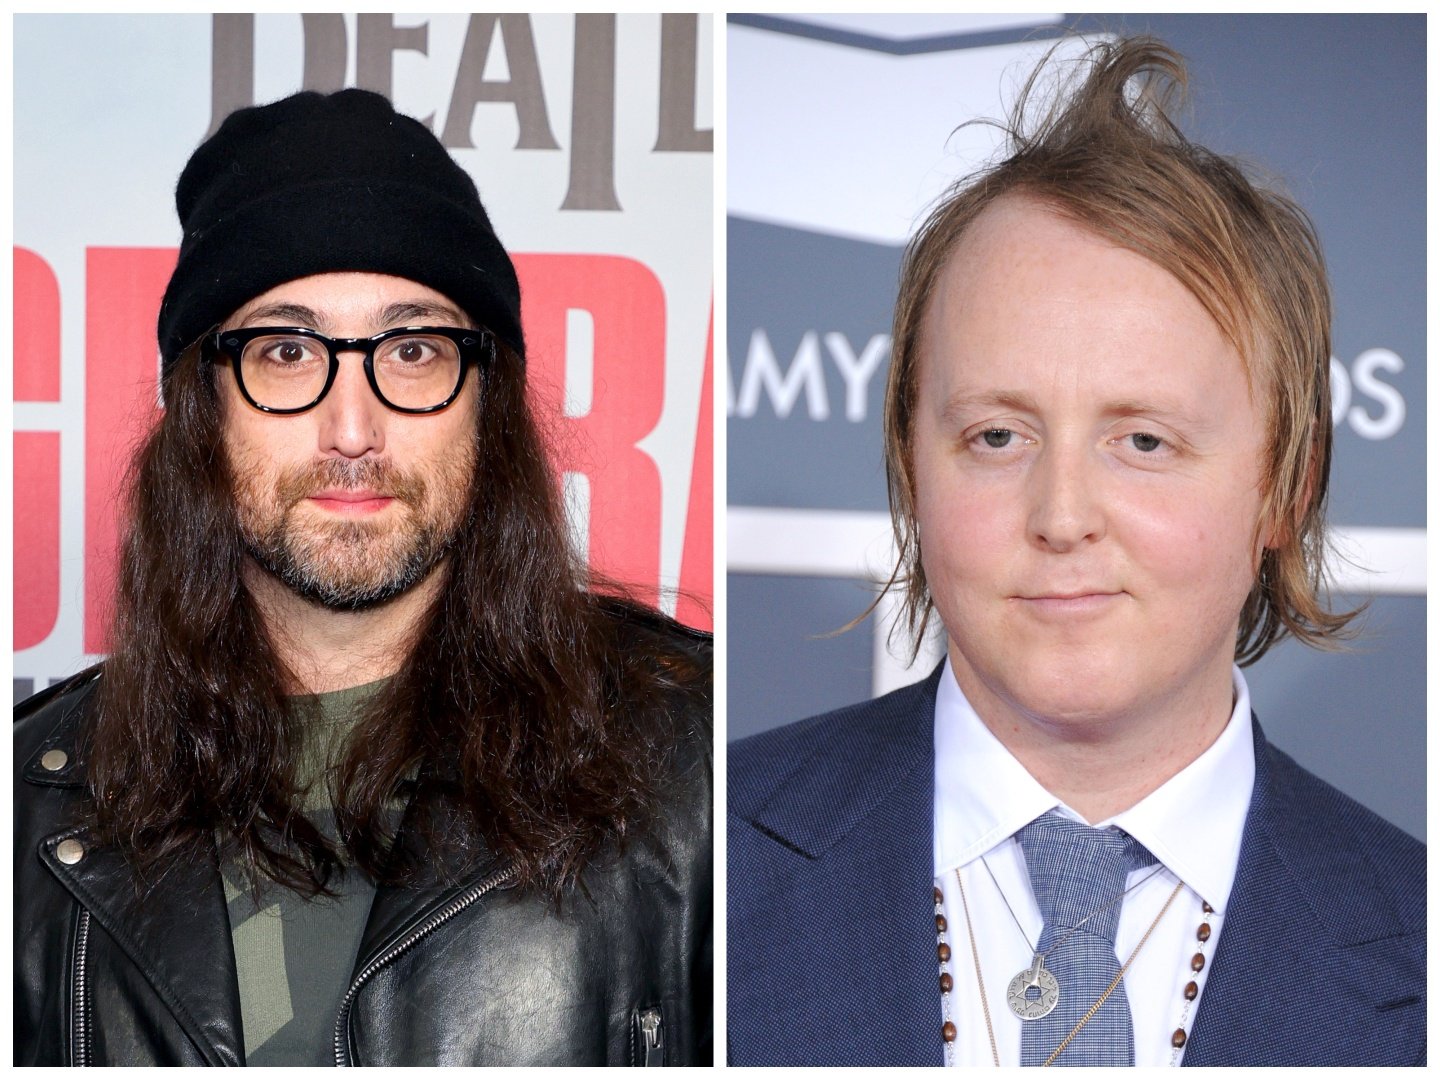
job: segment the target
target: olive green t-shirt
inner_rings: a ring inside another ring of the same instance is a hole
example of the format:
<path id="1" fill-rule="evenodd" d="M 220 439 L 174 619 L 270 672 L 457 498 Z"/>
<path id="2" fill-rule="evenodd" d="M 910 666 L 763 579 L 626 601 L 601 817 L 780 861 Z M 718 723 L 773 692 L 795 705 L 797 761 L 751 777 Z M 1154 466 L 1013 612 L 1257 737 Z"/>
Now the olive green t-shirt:
<path id="1" fill-rule="evenodd" d="M 329 883 L 336 896 L 309 898 L 271 882 L 263 888 L 258 908 L 237 866 L 222 865 L 240 995 L 245 1053 L 248 1065 L 334 1065 L 334 1028 L 352 973 L 374 892 L 374 883 L 356 867 L 348 866 Z M 304 747 L 299 764 L 299 778 L 309 788 L 302 807 L 313 823 L 333 840 L 334 820 L 326 779 L 367 701 L 383 686 L 384 680 L 340 691 L 288 699 L 292 713 L 305 727 Z"/>

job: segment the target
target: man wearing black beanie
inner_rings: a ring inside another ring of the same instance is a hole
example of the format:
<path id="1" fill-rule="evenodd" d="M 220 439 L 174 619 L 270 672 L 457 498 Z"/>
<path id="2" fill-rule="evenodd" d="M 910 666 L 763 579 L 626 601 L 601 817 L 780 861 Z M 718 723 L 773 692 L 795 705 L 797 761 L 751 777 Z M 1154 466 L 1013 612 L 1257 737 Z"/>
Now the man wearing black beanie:
<path id="1" fill-rule="evenodd" d="M 563 510 L 527 394 L 519 282 L 471 180 L 427 129 L 372 92 L 306 93 L 232 114 L 189 160 L 175 191 L 183 244 L 157 320 L 165 411 L 134 461 L 109 660 L 17 707 L 15 1064 L 505 1065 L 710 1063 L 710 640 L 626 599 L 619 584 L 597 581 L 567 544 Z"/>

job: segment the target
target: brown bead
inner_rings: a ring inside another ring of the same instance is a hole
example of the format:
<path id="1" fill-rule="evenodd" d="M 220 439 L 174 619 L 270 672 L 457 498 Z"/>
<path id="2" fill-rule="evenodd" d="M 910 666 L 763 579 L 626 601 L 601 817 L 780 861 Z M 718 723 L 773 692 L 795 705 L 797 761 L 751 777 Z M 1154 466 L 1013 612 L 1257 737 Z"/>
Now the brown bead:
<path id="1" fill-rule="evenodd" d="M 946 972 L 941 972 L 939 979 L 939 983 L 942 993 L 949 993 L 953 988 L 953 979 L 950 973 Z"/>
<path id="2" fill-rule="evenodd" d="M 1184 998 L 1188 1001 L 1194 1001 L 1198 995 L 1198 984 L 1194 981 L 1190 981 L 1183 990 Z"/>
<path id="3" fill-rule="evenodd" d="M 1211 933 L 1211 929 L 1208 923 L 1202 923 L 1197 930 L 1197 939 L 1201 942 L 1205 942 L 1209 940 Z"/>
<path id="4" fill-rule="evenodd" d="M 949 961 L 951 957 L 951 951 L 948 943 L 940 942 L 937 951 L 940 962 L 945 963 Z"/>
<path id="5" fill-rule="evenodd" d="M 1205 956 L 1201 953 L 1197 952 L 1192 958 L 1190 965 L 1193 971 L 1198 972 L 1204 969 L 1205 961 Z"/>
<path id="6" fill-rule="evenodd" d="M 950 1043 L 954 1042 L 957 1036 L 957 1029 L 953 1022 L 947 1020 L 942 1027 L 942 1037 L 946 1043 Z"/>
<path id="7" fill-rule="evenodd" d="M 1215 909 L 1207 902 L 1202 901 L 1202 909 L 1205 914 L 1213 914 Z"/>
<path id="8" fill-rule="evenodd" d="M 1171 1042 L 1173 1047 L 1177 1048 L 1181 1048 L 1185 1045 L 1187 1038 L 1186 1032 L 1182 1029 L 1177 1029 L 1172 1036 Z"/>
<path id="9" fill-rule="evenodd" d="M 947 925 L 945 917 L 937 914 L 935 918 L 937 932 L 945 932 L 947 928 Z"/>
<path id="10" fill-rule="evenodd" d="M 939 887 L 934 887 L 934 900 L 937 905 L 943 902 L 943 894 Z"/>

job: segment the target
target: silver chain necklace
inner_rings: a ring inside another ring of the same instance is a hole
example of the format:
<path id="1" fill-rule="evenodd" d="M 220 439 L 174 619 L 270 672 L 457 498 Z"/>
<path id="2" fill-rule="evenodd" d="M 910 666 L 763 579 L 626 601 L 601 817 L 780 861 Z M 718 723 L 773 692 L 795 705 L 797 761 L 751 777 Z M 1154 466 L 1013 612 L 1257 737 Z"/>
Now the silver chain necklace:
<path id="1" fill-rule="evenodd" d="M 1009 982 L 1006 996 L 1008 1006 L 1016 1016 L 1025 1021 L 1037 1020 L 1049 1014 L 1058 1005 L 1060 989 L 1058 981 L 1052 972 L 1043 967 L 1046 957 L 1055 954 L 1086 922 L 1110 909 L 1126 895 L 1158 874 L 1165 867 L 1157 864 L 1155 869 L 1071 927 L 1046 953 L 1040 952 L 1030 940 L 983 855 L 982 863 L 1033 956 L 1031 966 L 1020 970 Z M 1028 995 L 1031 988 L 1039 992 L 1034 999 Z"/>

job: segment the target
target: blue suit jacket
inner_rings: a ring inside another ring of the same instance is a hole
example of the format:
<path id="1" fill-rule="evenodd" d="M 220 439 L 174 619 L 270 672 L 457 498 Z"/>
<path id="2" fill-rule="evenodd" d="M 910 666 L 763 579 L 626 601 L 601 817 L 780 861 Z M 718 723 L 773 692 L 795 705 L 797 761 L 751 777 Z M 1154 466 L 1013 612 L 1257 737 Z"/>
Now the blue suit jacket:
<path id="1" fill-rule="evenodd" d="M 738 1065 L 943 1065 L 933 912 L 933 713 L 938 670 L 929 680 L 881 698 L 739 741 L 729 748 L 728 899 L 728 1021 L 730 1061 Z M 1425 1055 L 1425 847 L 1308 772 L 1267 742 L 1255 724 L 1256 784 L 1224 925 L 1184 1058 L 1184 1065 L 1421 1065 Z"/>

